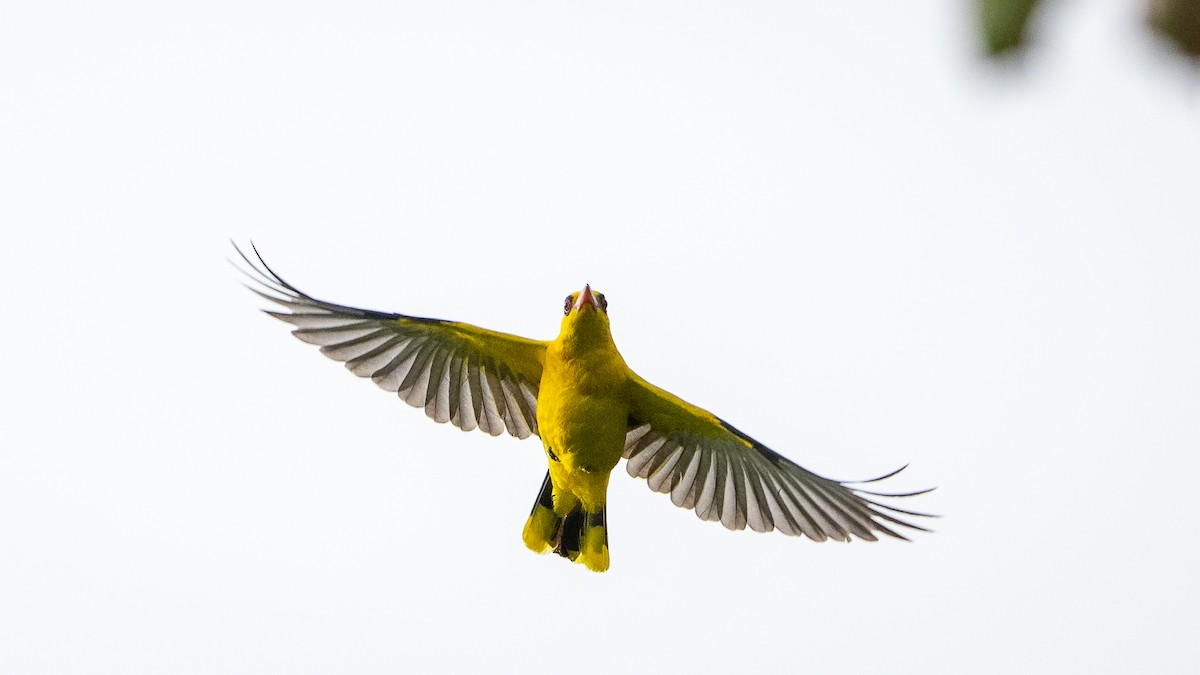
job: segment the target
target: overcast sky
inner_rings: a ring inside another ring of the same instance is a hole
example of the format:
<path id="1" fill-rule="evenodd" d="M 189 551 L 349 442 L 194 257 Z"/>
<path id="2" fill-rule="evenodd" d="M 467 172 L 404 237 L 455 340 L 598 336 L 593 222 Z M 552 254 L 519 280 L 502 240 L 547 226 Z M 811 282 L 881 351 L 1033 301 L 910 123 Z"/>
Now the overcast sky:
<path id="1" fill-rule="evenodd" d="M 993 68 L 978 59 L 967 3 L 613 2 L 267 3 L 18 3 L 0 21 L 0 277 L 5 293 L 0 459 L 0 669 L 10 673 L 780 672 L 917 673 L 1189 673 L 1200 657 L 1200 554 L 1193 531 L 1200 444 L 1200 100 L 1196 79 L 1142 31 L 1139 2 L 1056 3 L 1039 28 L 1040 47 L 1022 63 Z M 546 340 L 557 333 L 563 296 L 589 282 L 608 296 L 614 336 L 628 363 L 645 378 L 713 412 L 809 469 L 839 479 L 867 478 L 910 463 L 892 489 L 940 488 L 907 504 L 944 515 L 914 541 L 840 544 L 737 531 L 701 521 L 617 468 L 608 498 L 612 569 L 604 575 L 526 550 L 519 535 L 546 470 L 539 444 L 441 426 L 291 337 L 229 267 L 230 239 L 255 242 L 274 268 L 306 292 L 343 304 L 452 319 Z"/>

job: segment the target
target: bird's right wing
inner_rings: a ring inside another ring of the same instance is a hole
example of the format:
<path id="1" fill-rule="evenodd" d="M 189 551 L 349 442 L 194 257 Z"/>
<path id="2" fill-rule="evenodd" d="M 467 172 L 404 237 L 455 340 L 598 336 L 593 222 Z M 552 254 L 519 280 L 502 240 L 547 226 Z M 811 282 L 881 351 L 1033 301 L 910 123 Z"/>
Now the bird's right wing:
<path id="1" fill-rule="evenodd" d="M 653 490 L 670 494 L 673 504 L 694 510 L 701 519 L 718 520 L 729 529 L 779 530 L 790 535 L 805 535 L 819 542 L 828 539 L 847 541 L 853 536 L 874 542 L 876 532 L 903 539 L 891 526 L 895 525 L 924 530 L 898 516 L 928 516 L 881 503 L 872 497 L 908 497 L 930 491 L 888 494 L 867 491 L 858 486 L 821 477 L 759 443 L 711 413 L 632 375 L 629 387 L 630 414 L 624 452 L 629 475 L 646 479 Z M 870 482 L 889 477 L 897 471 Z"/>
<path id="2" fill-rule="evenodd" d="M 537 434 L 536 407 L 546 343 L 476 327 L 468 324 L 359 309 L 318 300 L 296 289 L 271 270 L 255 249 L 256 262 L 234 246 L 251 271 L 242 270 L 259 286 L 249 288 L 264 298 L 283 307 L 286 311 L 263 311 L 296 327 L 292 332 L 298 339 L 320 346 L 324 355 L 344 363 L 356 376 L 369 377 L 383 389 L 397 393 L 402 400 L 415 407 L 423 407 L 428 416 L 439 422 L 449 422 L 464 430 L 480 429 L 496 436 L 506 431 L 519 439 Z"/>

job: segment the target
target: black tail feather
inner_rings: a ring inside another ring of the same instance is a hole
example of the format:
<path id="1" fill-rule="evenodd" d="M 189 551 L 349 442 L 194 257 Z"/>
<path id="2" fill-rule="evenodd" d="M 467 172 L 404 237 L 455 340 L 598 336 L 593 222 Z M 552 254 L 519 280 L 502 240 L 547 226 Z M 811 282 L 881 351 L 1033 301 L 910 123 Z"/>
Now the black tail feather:
<path id="1" fill-rule="evenodd" d="M 560 526 L 555 536 L 554 552 L 559 555 L 573 560 L 577 559 L 581 550 L 580 545 L 584 523 L 584 511 L 581 505 L 577 504 L 560 522 Z"/>

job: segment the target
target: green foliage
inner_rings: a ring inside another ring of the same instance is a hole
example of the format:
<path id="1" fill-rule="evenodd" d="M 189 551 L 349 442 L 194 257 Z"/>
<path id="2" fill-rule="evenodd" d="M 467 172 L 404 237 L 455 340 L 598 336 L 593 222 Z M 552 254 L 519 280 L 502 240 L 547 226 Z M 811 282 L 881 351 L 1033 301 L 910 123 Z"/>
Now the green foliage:
<path id="1" fill-rule="evenodd" d="M 1185 53 L 1193 57 L 1200 57 L 1200 0 L 1153 0 L 1150 5 L 1146 21 L 1156 33 L 1170 41 Z"/>
<path id="2" fill-rule="evenodd" d="M 980 29 L 988 55 L 996 57 L 1027 45 L 1030 19 L 1039 4 L 1039 0 L 978 0 Z M 1200 0 L 1149 0 L 1145 22 L 1154 32 L 1185 54 L 1193 58 L 1200 58 Z"/>
<path id="3" fill-rule="evenodd" d="M 980 0 L 980 9 L 981 29 L 988 53 L 993 56 L 1003 54 L 1024 44 L 1026 37 L 1026 28 L 1031 15 L 1039 0 Z"/>

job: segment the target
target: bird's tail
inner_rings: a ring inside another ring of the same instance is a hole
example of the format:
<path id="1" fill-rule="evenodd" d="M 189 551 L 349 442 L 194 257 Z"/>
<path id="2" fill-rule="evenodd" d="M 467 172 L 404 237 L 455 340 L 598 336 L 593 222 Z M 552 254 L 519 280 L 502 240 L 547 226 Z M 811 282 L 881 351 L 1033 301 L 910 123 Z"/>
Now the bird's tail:
<path id="1" fill-rule="evenodd" d="M 555 495 L 549 471 L 544 481 L 541 491 L 524 528 L 523 539 L 527 547 L 538 553 L 553 552 L 572 561 L 582 564 L 592 571 L 602 572 L 608 569 L 609 559 L 605 510 L 603 504 L 596 510 L 587 510 L 576 496 L 566 492 Z"/>

